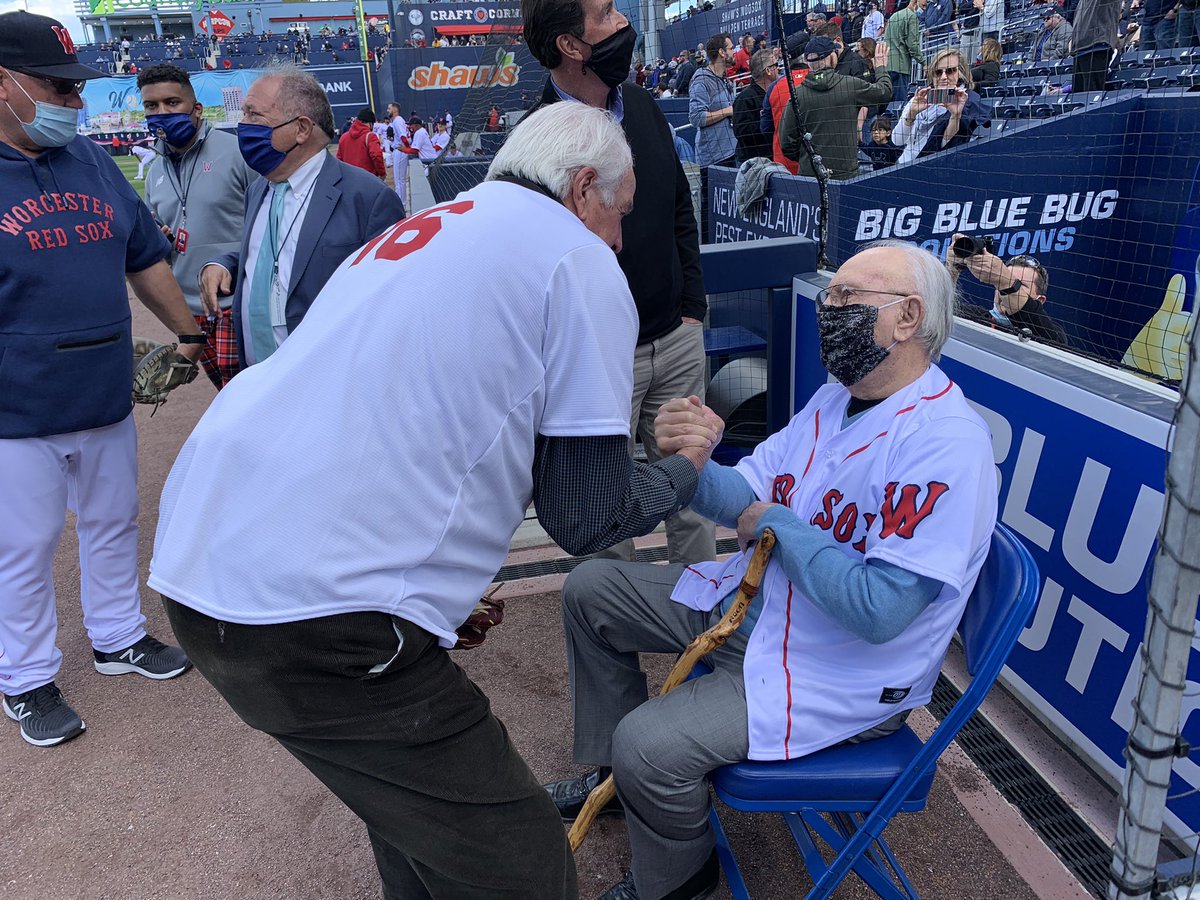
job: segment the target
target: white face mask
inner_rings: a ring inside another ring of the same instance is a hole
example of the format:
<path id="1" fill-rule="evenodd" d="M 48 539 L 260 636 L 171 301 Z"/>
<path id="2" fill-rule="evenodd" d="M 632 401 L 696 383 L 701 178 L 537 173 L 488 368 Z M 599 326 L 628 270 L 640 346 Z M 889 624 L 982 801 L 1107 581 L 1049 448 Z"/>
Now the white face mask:
<path id="1" fill-rule="evenodd" d="M 22 85 L 8 72 L 9 78 L 35 106 L 35 117 L 29 124 L 20 119 L 6 100 L 6 105 L 20 124 L 27 137 L 38 146 L 44 148 L 52 148 L 66 146 L 76 136 L 78 127 L 78 110 L 42 101 L 34 101 Z"/>

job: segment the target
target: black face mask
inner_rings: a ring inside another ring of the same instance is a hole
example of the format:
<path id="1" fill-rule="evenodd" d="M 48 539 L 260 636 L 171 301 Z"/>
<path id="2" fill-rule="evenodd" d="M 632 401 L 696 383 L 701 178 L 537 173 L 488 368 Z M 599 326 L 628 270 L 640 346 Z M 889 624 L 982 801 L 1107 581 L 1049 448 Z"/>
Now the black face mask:
<path id="1" fill-rule="evenodd" d="M 833 377 L 847 387 L 858 383 L 880 365 L 889 356 L 890 348 L 882 348 L 875 343 L 874 334 L 880 308 L 869 304 L 849 304 L 844 306 L 821 306 L 817 312 L 821 362 Z"/>
<path id="2" fill-rule="evenodd" d="M 633 52 L 637 34 L 633 26 L 629 24 L 603 40 L 591 46 L 592 52 L 590 57 L 584 64 L 584 70 L 589 69 L 597 75 L 607 87 L 613 88 L 625 81 L 629 75 Z"/>

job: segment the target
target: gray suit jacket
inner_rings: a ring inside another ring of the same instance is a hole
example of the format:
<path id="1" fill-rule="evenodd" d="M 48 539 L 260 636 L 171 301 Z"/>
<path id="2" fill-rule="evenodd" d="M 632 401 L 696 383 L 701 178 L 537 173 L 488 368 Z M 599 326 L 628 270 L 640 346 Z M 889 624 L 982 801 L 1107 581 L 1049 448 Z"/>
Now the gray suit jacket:
<path id="1" fill-rule="evenodd" d="M 377 178 L 362 170 L 339 161 L 328 153 L 314 184 L 312 196 L 297 238 L 295 261 L 292 267 L 285 310 L 287 330 L 290 334 L 299 323 L 333 272 L 354 251 L 406 216 L 398 195 Z M 239 262 L 248 255 L 248 244 L 253 224 L 269 188 L 269 182 L 260 176 L 249 188 L 246 195 L 245 220 L 240 250 L 209 261 L 229 269 L 234 281 L 232 314 L 237 336 L 240 361 L 244 368 L 247 364 L 242 324 L 242 303 L 246 286 L 245 271 Z"/>

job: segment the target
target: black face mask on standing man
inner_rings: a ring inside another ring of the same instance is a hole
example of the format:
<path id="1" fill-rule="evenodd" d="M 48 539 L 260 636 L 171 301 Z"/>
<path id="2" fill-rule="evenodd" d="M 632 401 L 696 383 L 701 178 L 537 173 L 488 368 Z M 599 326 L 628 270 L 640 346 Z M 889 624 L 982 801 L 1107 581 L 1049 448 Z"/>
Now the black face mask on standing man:
<path id="1" fill-rule="evenodd" d="M 584 68 L 593 71 L 609 88 L 613 88 L 625 81 L 629 75 L 633 52 L 637 37 L 635 29 L 629 24 L 603 40 L 591 46 L 592 54 L 584 64 Z"/>

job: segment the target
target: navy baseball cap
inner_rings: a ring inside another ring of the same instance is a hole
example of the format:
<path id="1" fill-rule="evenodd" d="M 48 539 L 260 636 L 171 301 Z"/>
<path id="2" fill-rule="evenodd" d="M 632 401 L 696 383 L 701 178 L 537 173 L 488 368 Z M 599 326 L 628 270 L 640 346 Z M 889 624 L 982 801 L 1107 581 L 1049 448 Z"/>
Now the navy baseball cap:
<path id="1" fill-rule="evenodd" d="M 0 66 L 39 77 L 78 81 L 105 77 L 105 73 L 79 63 L 71 35 L 61 23 L 52 18 L 23 11 L 16 11 L 0 15 Z"/>
<path id="2" fill-rule="evenodd" d="M 823 59 L 833 53 L 838 52 L 838 46 L 832 39 L 823 35 L 817 35 L 810 38 L 804 49 L 804 55 L 809 61 L 813 61 Z"/>

